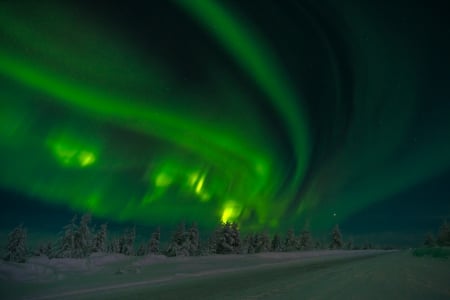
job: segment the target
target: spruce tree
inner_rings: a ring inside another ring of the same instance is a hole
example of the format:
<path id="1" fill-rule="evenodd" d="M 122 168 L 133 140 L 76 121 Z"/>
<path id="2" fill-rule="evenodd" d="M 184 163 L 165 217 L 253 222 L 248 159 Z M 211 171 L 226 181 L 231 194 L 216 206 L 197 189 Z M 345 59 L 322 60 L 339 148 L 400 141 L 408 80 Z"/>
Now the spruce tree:
<path id="1" fill-rule="evenodd" d="M 284 251 L 295 251 L 297 248 L 297 243 L 294 231 L 293 229 L 289 229 L 284 244 Z"/>
<path id="2" fill-rule="evenodd" d="M 338 225 L 335 225 L 335 226 L 332 231 L 331 235 L 331 239 L 330 248 L 333 249 L 341 249 L 343 246 L 343 242 L 342 235 L 341 233 Z"/>
<path id="3" fill-rule="evenodd" d="M 277 234 L 275 234 L 272 240 L 271 245 L 271 251 L 276 252 L 280 252 L 282 250 L 282 246 L 280 236 Z"/>
<path id="4" fill-rule="evenodd" d="M 220 225 L 220 226 L 216 231 L 216 247 L 217 245 L 216 252 L 218 254 L 236 254 L 240 253 L 241 249 L 240 232 L 237 223 L 226 222 Z"/>
<path id="5" fill-rule="evenodd" d="M 75 214 L 74 216 L 69 224 L 63 227 L 63 232 L 57 243 L 54 255 L 55 257 L 64 258 L 71 258 L 75 257 L 76 251 L 76 237 L 78 229 L 77 223 L 77 217 Z"/>
<path id="6" fill-rule="evenodd" d="M 369 241 L 365 241 L 363 245 L 363 250 L 367 250 L 374 249 L 374 245 L 370 242 Z"/>
<path id="7" fill-rule="evenodd" d="M 314 250 L 315 249 L 319 250 L 324 248 L 323 243 L 322 241 L 318 240 L 317 239 L 314 246 Z"/>
<path id="8" fill-rule="evenodd" d="M 77 223 L 77 215 L 74 216 L 69 224 L 63 227 L 63 232 L 57 243 L 54 253 L 52 256 L 64 258 L 79 258 L 88 256 L 92 251 L 92 236 L 91 231 L 89 227 L 91 220 L 91 214 L 84 214 L 80 219 L 78 226 Z"/>
<path id="9" fill-rule="evenodd" d="M 48 257 L 52 257 L 51 256 L 53 252 L 53 249 L 52 242 L 45 242 L 41 244 L 40 244 L 37 250 L 37 255 L 41 256 L 44 255 Z"/>
<path id="10" fill-rule="evenodd" d="M 216 253 L 219 254 L 231 254 L 233 251 L 233 249 L 231 241 L 231 224 L 228 222 L 221 224 L 219 228 L 216 230 L 217 242 L 217 248 Z"/>
<path id="11" fill-rule="evenodd" d="M 313 248 L 313 242 L 311 234 L 311 232 L 306 228 L 300 233 L 298 245 L 300 251 L 301 250 L 309 250 Z"/>
<path id="12" fill-rule="evenodd" d="M 135 227 L 131 227 L 133 228 L 127 228 L 122 236 L 119 240 L 120 253 L 127 255 L 134 255 L 134 244 L 136 236 L 136 231 Z"/>
<path id="13" fill-rule="evenodd" d="M 96 234 L 93 241 L 92 250 L 94 252 L 106 252 L 107 248 L 106 246 L 107 236 L 107 224 L 102 224 L 99 231 Z"/>
<path id="14" fill-rule="evenodd" d="M 139 256 L 144 256 L 148 254 L 147 247 L 146 247 L 142 244 L 140 244 L 137 251 L 136 250 L 136 255 Z"/>
<path id="15" fill-rule="evenodd" d="M 151 254 L 159 254 L 160 252 L 160 227 L 157 227 L 156 231 L 152 233 L 152 235 L 148 245 L 148 252 Z"/>
<path id="16" fill-rule="evenodd" d="M 26 261 L 27 251 L 26 244 L 27 236 L 27 232 L 22 224 L 12 230 L 8 235 L 8 243 L 6 249 L 6 254 L 4 258 L 7 262 L 8 261 L 23 263 Z"/>
<path id="17" fill-rule="evenodd" d="M 345 248 L 348 250 L 353 250 L 354 245 L 353 244 L 353 240 L 351 239 L 349 239 L 346 244 Z"/>
<path id="18" fill-rule="evenodd" d="M 47 256 L 47 257 L 51 257 L 52 254 L 54 250 L 53 249 L 53 243 L 50 241 L 49 241 L 44 249 L 43 254 Z"/>
<path id="19" fill-rule="evenodd" d="M 233 253 L 238 254 L 241 252 L 241 244 L 240 231 L 237 223 L 235 222 L 234 221 L 231 225 L 231 237 L 232 241 Z"/>
<path id="20" fill-rule="evenodd" d="M 256 238 L 254 234 L 252 233 L 248 233 L 250 234 L 247 234 L 243 241 L 244 253 L 251 254 L 255 253 L 255 242 Z"/>
<path id="21" fill-rule="evenodd" d="M 74 253 L 73 257 L 79 258 L 88 256 L 92 250 L 91 242 L 92 240 L 91 231 L 89 227 L 91 220 L 91 215 L 88 213 L 82 216 L 79 224 L 78 229 L 75 234 L 74 249 Z"/>
<path id="22" fill-rule="evenodd" d="M 265 232 L 261 233 L 256 235 L 255 244 L 255 252 L 257 253 L 264 252 L 268 252 L 270 249 L 270 240 L 268 234 Z"/>
<path id="23" fill-rule="evenodd" d="M 435 245 L 436 244 L 432 234 L 430 232 L 426 237 L 424 242 L 424 246 L 429 247 L 434 247 Z"/>
<path id="24" fill-rule="evenodd" d="M 185 223 L 183 222 L 179 224 L 177 229 L 172 236 L 167 249 L 166 252 L 168 256 L 189 256 L 190 243 L 189 239 L 189 235 L 185 228 Z"/>
<path id="25" fill-rule="evenodd" d="M 196 223 L 194 222 L 189 230 L 189 237 L 188 235 L 189 243 L 188 242 L 189 249 L 188 247 L 189 254 L 190 256 L 194 256 L 199 254 L 199 231 Z"/>
<path id="26" fill-rule="evenodd" d="M 262 252 L 262 240 L 261 233 L 256 233 L 253 237 L 253 246 L 255 250 L 255 253 L 259 253 Z"/>
<path id="27" fill-rule="evenodd" d="M 437 244 L 440 246 L 450 246 L 450 227 L 446 220 L 445 219 L 442 225 L 441 225 L 438 233 Z"/>
<path id="28" fill-rule="evenodd" d="M 115 254 L 121 253 L 121 238 L 113 238 L 109 244 L 108 248 L 108 252 L 111 253 L 117 253 Z"/>
<path id="29" fill-rule="evenodd" d="M 213 233 L 208 239 L 207 243 L 206 252 L 207 255 L 212 255 L 217 253 L 217 246 L 216 233 Z"/>

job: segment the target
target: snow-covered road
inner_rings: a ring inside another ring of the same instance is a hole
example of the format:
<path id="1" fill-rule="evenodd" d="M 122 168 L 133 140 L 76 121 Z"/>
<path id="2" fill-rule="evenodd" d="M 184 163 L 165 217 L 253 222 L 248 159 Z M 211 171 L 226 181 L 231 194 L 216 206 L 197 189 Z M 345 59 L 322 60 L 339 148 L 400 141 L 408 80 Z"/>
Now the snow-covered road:
<path id="1" fill-rule="evenodd" d="M 122 265 L 124 273 L 116 274 L 117 265 L 111 264 L 99 269 L 68 275 L 65 279 L 42 283 L 24 282 L 12 284 L 23 288 L 22 292 L 4 293 L 9 297 L 1 299 L 450 299 L 450 289 L 447 282 L 450 277 L 450 261 L 430 258 L 417 258 L 406 252 L 392 253 L 368 251 L 324 251 L 312 252 L 276 254 L 264 254 L 244 256 L 224 256 L 169 259 L 155 263 L 136 260 Z"/>

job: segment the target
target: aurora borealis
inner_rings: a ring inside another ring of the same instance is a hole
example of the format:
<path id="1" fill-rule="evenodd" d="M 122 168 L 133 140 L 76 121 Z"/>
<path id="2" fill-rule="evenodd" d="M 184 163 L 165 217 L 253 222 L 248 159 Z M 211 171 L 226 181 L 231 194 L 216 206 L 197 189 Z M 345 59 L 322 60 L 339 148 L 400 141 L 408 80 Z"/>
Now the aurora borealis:
<path id="1" fill-rule="evenodd" d="M 193 221 L 211 229 L 220 221 L 236 221 L 245 228 L 278 230 L 307 223 L 313 228 L 326 229 L 338 222 L 348 222 L 363 210 L 392 201 L 398 205 L 426 205 L 426 198 L 419 204 L 404 198 L 408 191 L 428 182 L 450 177 L 450 25 L 442 7 L 402 1 L 362 4 L 357 1 L 264 1 L 243 3 L 236 1 L 176 0 L 158 3 L 135 1 L 121 4 L 36 2 L 0 4 L 0 162 L 2 166 L 0 185 L 4 190 L 12 190 L 42 205 L 55 205 L 77 213 L 90 211 L 94 216 L 118 222 L 134 222 L 145 225 Z M 448 189 L 435 195 L 442 204 L 433 217 L 439 220 L 450 213 Z"/>

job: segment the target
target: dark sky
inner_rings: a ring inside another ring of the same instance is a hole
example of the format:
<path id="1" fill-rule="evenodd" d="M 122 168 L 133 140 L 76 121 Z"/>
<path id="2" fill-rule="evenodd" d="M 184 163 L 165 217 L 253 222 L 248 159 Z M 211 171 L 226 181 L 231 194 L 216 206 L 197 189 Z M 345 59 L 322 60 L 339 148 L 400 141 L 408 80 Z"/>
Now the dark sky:
<path id="1" fill-rule="evenodd" d="M 237 221 L 244 230 L 286 231 L 290 226 L 299 229 L 306 225 L 321 235 L 338 222 L 347 235 L 392 241 L 401 236 L 405 242 L 417 241 L 426 231 L 434 230 L 450 213 L 450 8 L 444 1 L 242 1 L 194 1 L 129 1 L 119 4 L 94 1 L 88 4 L 48 2 L 1 2 L 0 10 L 0 183 L 3 206 L 0 225 L 3 233 L 20 222 L 38 232 L 49 232 L 61 226 L 75 213 L 91 212 L 96 220 L 152 227 L 159 225 L 169 228 L 181 220 L 198 222 L 202 229 L 211 230 L 221 221 Z"/>

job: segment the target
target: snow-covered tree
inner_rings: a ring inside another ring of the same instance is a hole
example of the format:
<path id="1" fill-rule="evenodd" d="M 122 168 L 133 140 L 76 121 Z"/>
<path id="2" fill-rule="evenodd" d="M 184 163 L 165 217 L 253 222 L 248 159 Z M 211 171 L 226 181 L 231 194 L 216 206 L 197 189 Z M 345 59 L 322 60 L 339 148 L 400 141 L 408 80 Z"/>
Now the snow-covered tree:
<path id="1" fill-rule="evenodd" d="M 75 257 L 76 247 L 76 237 L 78 229 L 77 222 L 77 217 L 75 214 L 70 223 L 63 227 L 63 231 L 61 236 L 57 242 L 57 243 L 53 256 L 61 258 L 70 258 Z"/>
<path id="2" fill-rule="evenodd" d="M 153 232 L 150 240 L 148 246 L 148 253 L 153 254 L 159 254 L 160 252 L 160 227 L 156 227 L 158 228 Z"/>
<path id="3" fill-rule="evenodd" d="M 299 238 L 298 239 L 298 246 L 299 250 L 309 250 L 313 248 L 313 242 L 312 238 L 311 233 L 306 227 L 300 234 Z"/>
<path id="4" fill-rule="evenodd" d="M 189 244 L 189 255 L 194 256 L 199 254 L 199 232 L 197 224 L 194 222 L 189 230 L 188 237 L 189 241 L 188 246 Z"/>
<path id="5" fill-rule="evenodd" d="M 297 248 L 297 243 L 294 231 L 293 229 L 289 229 L 284 244 L 284 251 L 295 251 Z"/>
<path id="6" fill-rule="evenodd" d="M 349 239 L 346 244 L 345 248 L 348 250 L 353 250 L 354 246 L 353 241 L 352 239 Z"/>
<path id="7" fill-rule="evenodd" d="M 237 254 L 241 252 L 241 247 L 242 247 L 241 243 L 240 232 L 238 225 L 236 222 L 232 222 L 234 223 L 231 223 L 231 237 L 232 241 L 233 253 Z"/>
<path id="8" fill-rule="evenodd" d="M 216 235 L 214 232 L 208 239 L 205 251 L 205 254 L 209 255 L 216 254 L 217 248 L 217 244 Z"/>
<path id="9" fill-rule="evenodd" d="M 74 252 L 72 257 L 77 257 L 79 258 L 88 256 L 92 252 L 92 248 L 91 244 L 92 240 L 91 231 L 89 227 L 92 218 L 90 214 L 84 214 L 81 218 L 78 228 L 75 234 L 75 243 Z"/>
<path id="10" fill-rule="evenodd" d="M 335 225 L 335 226 L 332 231 L 331 235 L 331 239 L 330 248 L 333 249 L 341 249 L 343 246 L 343 242 L 342 235 L 341 233 L 338 225 Z"/>
<path id="11" fill-rule="evenodd" d="M 217 244 L 216 253 L 219 254 L 233 254 L 240 253 L 241 244 L 240 241 L 240 235 L 238 227 L 236 223 L 227 222 L 222 224 L 216 231 L 216 240 Z"/>
<path id="12" fill-rule="evenodd" d="M 352 250 L 361 250 L 362 248 L 363 247 L 359 244 L 354 243 L 353 246 Z"/>
<path id="13" fill-rule="evenodd" d="M 113 238 L 109 244 L 107 249 L 109 253 L 121 253 L 121 251 L 120 238 Z"/>
<path id="14" fill-rule="evenodd" d="M 251 254 L 255 253 L 255 235 L 252 233 L 248 233 L 243 240 L 243 246 L 242 244 L 243 249 L 243 253 Z"/>
<path id="15" fill-rule="evenodd" d="M 136 250 L 136 255 L 139 256 L 144 256 L 148 254 L 148 247 L 144 246 L 144 244 L 140 244 L 137 251 Z"/>
<path id="16" fill-rule="evenodd" d="M 363 250 L 366 250 L 373 249 L 373 244 L 371 242 L 365 241 L 362 247 Z"/>
<path id="17" fill-rule="evenodd" d="M 93 240 L 92 247 L 92 251 L 95 252 L 106 252 L 107 248 L 106 241 L 107 243 L 107 224 L 102 224 L 100 228 L 96 234 Z"/>
<path id="18" fill-rule="evenodd" d="M 430 233 L 428 233 L 426 237 L 424 242 L 424 246 L 429 247 L 434 247 L 436 244 L 435 240 L 432 234 Z"/>
<path id="19" fill-rule="evenodd" d="M 327 248 L 324 246 L 325 244 L 324 242 L 320 240 L 316 240 L 315 244 L 314 245 L 314 249 L 318 249 L 316 250 Z"/>
<path id="20" fill-rule="evenodd" d="M 439 230 L 437 240 L 437 244 L 440 246 L 450 246 L 450 226 L 447 222 L 446 219 L 441 226 Z"/>
<path id="21" fill-rule="evenodd" d="M 280 236 L 277 234 L 275 234 L 272 240 L 271 245 L 271 251 L 275 252 L 279 252 L 282 251 L 282 245 Z"/>
<path id="22" fill-rule="evenodd" d="M 80 219 L 79 225 L 77 222 L 77 215 L 74 216 L 69 224 L 63 227 L 63 231 L 57 243 L 52 256 L 66 258 L 79 258 L 88 256 L 92 251 L 92 234 L 89 225 L 91 221 L 91 214 L 84 214 Z"/>
<path id="23" fill-rule="evenodd" d="M 22 263 L 26 261 L 27 251 L 26 244 L 27 236 L 27 232 L 23 225 L 21 224 L 10 232 L 8 236 L 8 243 L 6 249 L 6 254 L 4 258 L 6 261 L 10 261 Z"/>
<path id="24" fill-rule="evenodd" d="M 48 257 L 51 257 L 53 252 L 53 247 L 52 242 L 48 241 L 50 242 L 46 242 L 39 245 L 37 251 L 37 255 L 41 256 L 44 255 Z"/>
<path id="25" fill-rule="evenodd" d="M 270 240 L 269 236 L 267 232 L 262 232 L 264 233 L 257 234 L 255 240 L 255 252 L 257 253 L 264 252 L 268 252 L 270 249 Z"/>
<path id="26" fill-rule="evenodd" d="M 243 245 L 243 252 L 251 254 L 254 253 L 267 252 L 271 250 L 271 242 L 268 233 L 264 232 L 262 233 L 255 233 L 257 234 L 250 233 L 244 238 Z"/>
<path id="27" fill-rule="evenodd" d="M 167 249 L 166 252 L 168 256 L 189 256 L 189 250 L 191 246 L 190 245 L 189 234 L 186 230 L 184 221 L 183 222 L 179 224 L 177 229 L 172 236 Z"/>
<path id="28" fill-rule="evenodd" d="M 232 253 L 232 247 L 230 242 L 229 241 L 231 237 L 230 228 L 228 221 L 226 224 L 222 224 L 216 231 L 216 238 L 217 246 L 216 253 L 219 254 L 227 254 Z"/>
<path id="29" fill-rule="evenodd" d="M 124 232 L 124 234 L 120 237 L 119 242 L 120 253 L 127 255 L 133 255 L 134 253 L 134 244 L 136 236 L 136 231 L 135 227 L 131 227 L 133 228 L 127 228 Z"/>

